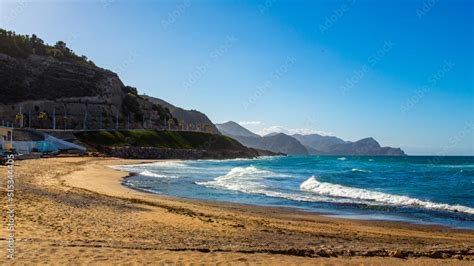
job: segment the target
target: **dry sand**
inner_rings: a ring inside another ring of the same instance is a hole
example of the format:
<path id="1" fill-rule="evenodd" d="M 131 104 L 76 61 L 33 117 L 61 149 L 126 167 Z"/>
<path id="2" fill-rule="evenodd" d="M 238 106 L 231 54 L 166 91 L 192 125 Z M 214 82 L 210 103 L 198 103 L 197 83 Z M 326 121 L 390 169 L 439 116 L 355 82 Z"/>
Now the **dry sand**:
<path id="1" fill-rule="evenodd" d="M 108 264 L 115 263 L 181 265 L 195 264 L 252 265 L 256 264 L 265 265 L 392 265 L 397 264 L 426 265 L 443 264 L 474 265 L 474 232 L 450 229 L 445 227 L 407 224 L 397 222 L 363 221 L 329 218 L 284 208 L 268 208 L 235 204 L 187 200 L 149 194 L 128 189 L 120 184 L 126 173 L 111 169 L 108 165 L 138 163 L 143 161 L 108 158 L 54 158 L 16 162 L 16 203 L 15 208 L 16 260 L 6 260 L 7 233 L 5 224 L 7 207 L 2 203 L 2 215 L 0 263 L 81 264 Z M 1 194 L 5 195 L 6 167 L 0 167 L 0 181 L 3 185 Z"/>

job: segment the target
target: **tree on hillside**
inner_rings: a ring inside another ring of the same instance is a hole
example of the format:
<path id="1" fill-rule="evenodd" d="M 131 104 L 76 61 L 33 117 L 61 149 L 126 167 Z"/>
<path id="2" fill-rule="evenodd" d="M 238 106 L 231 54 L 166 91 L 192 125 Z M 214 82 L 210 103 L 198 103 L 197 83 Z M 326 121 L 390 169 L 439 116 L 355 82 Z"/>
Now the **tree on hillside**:
<path id="1" fill-rule="evenodd" d="M 91 65 L 94 65 L 93 62 L 83 57 L 77 56 L 72 50 L 68 48 L 65 42 L 59 40 L 53 47 L 47 44 L 35 34 L 30 35 L 18 35 L 14 32 L 5 30 L 0 28 L 0 52 L 16 58 L 25 58 L 32 55 L 52 56 L 60 60 L 64 60 Z"/>
<path id="2" fill-rule="evenodd" d="M 62 41 L 58 41 L 55 45 L 54 47 L 57 49 L 58 49 L 62 51 L 66 51 L 67 48 L 66 43 Z"/>

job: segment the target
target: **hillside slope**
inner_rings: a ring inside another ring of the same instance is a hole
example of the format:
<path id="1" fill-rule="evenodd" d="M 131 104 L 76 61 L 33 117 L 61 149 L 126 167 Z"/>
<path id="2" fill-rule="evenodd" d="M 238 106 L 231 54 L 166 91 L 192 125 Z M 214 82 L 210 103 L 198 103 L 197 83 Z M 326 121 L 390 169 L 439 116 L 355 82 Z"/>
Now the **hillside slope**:
<path id="1" fill-rule="evenodd" d="M 171 114 L 179 121 L 183 122 L 187 125 L 191 124 L 196 125 L 201 124 L 210 125 L 213 133 L 219 133 L 219 131 L 209 118 L 203 113 L 199 111 L 195 110 L 186 110 L 182 108 L 174 106 L 174 105 L 163 100 L 155 97 L 148 96 L 142 95 L 143 98 L 146 99 L 152 103 L 158 104 L 164 107 L 169 109 Z"/>
<path id="2" fill-rule="evenodd" d="M 306 146 L 311 155 L 345 155 L 352 156 L 350 155 L 361 156 L 405 156 L 404 151 L 399 148 L 383 147 L 372 137 L 366 138 L 353 142 L 349 141 L 345 141 L 339 138 L 332 136 L 322 136 L 317 134 L 307 135 L 301 135 L 297 134 L 293 136 Z"/>
<path id="3" fill-rule="evenodd" d="M 212 134 L 201 132 L 177 131 L 136 130 L 118 131 L 98 130 L 100 131 L 79 131 L 74 134 L 80 142 L 95 150 L 108 152 L 111 148 L 116 147 L 131 148 L 129 147 L 141 148 L 145 151 L 149 148 L 183 150 L 195 150 L 204 152 L 200 158 L 212 158 L 216 159 L 239 158 L 251 158 L 263 155 L 267 155 L 256 150 L 245 147 L 237 141 L 229 137 L 218 134 Z M 141 150 L 131 149 L 136 152 Z"/>
<path id="4" fill-rule="evenodd" d="M 333 155 L 343 155 L 372 156 L 405 156 L 404 151 L 399 148 L 383 147 L 374 139 L 370 137 L 354 142 L 350 142 L 342 144 L 339 144 L 332 146 L 330 151 L 325 153 Z"/>
<path id="5" fill-rule="evenodd" d="M 252 137 L 234 136 L 233 138 L 237 139 L 241 143 L 248 147 L 250 147 L 258 149 L 267 150 L 278 153 L 283 153 L 289 155 L 309 155 L 308 150 L 300 143 L 292 137 L 282 133 L 277 134 L 269 136 L 261 137 Z"/>
<path id="6" fill-rule="evenodd" d="M 225 135 L 235 136 L 250 137 L 260 137 L 260 136 L 241 126 L 237 123 L 232 121 L 230 121 L 223 123 L 219 124 L 215 124 L 220 132 Z"/>
<path id="7" fill-rule="evenodd" d="M 304 135 L 298 134 L 291 135 L 298 140 L 304 145 L 318 151 L 323 152 L 328 152 L 330 151 L 332 146 L 339 144 L 343 144 L 346 142 L 345 141 L 339 138 L 332 136 L 324 136 L 317 134 Z"/>
<path id="8" fill-rule="evenodd" d="M 292 137 L 282 133 L 272 134 L 262 137 L 258 135 L 253 133 L 245 128 L 241 126 L 237 123 L 231 121 L 223 124 L 216 124 L 217 128 L 225 135 L 233 138 L 237 140 L 244 145 L 252 148 L 271 151 L 277 153 L 283 153 L 289 155 L 307 155 L 310 153 L 308 151 L 299 141 Z"/>

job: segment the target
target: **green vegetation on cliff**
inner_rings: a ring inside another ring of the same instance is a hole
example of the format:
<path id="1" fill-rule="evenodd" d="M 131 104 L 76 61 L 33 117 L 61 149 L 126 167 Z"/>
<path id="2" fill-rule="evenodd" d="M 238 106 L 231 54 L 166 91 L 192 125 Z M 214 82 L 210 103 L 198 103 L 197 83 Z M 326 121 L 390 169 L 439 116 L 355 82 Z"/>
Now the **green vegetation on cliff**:
<path id="1" fill-rule="evenodd" d="M 167 131 L 145 130 L 112 131 L 106 130 L 100 130 L 98 131 L 88 131 L 75 133 L 76 137 L 82 142 L 91 146 L 122 146 L 145 147 L 167 148 L 180 149 L 197 149 L 213 151 L 222 150 L 249 151 L 249 149 L 245 147 L 234 139 L 222 135 L 188 131 Z"/>
<path id="2" fill-rule="evenodd" d="M 86 56 L 78 56 L 60 40 L 53 46 L 46 44 L 36 35 L 21 35 L 11 31 L 0 29 L 0 90 L 3 94 L 0 98 L 0 119 L 19 126 L 35 128 L 91 129 L 118 128 L 124 129 L 149 128 L 166 128 L 171 129 L 186 128 L 206 130 L 202 125 L 212 125 L 211 121 L 207 119 L 198 119 L 206 115 L 194 116 L 194 112 L 186 111 L 179 113 L 192 114 L 191 119 L 178 118 L 171 112 L 170 107 L 160 102 L 155 102 L 140 95 L 137 88 L 130 86 L 125 86 L 116 73 L 96 66 L 89 61 Z M 24 117 L 22 126 L 17 117 Z"/>
<path id="3" fill-rule="evenodd" d="M 95 65 L 92 61 L 88 60 L 86 56 L 78 56 L 69 48 L 67 46 L 65 42 L 59 41 L 53 46 L 45 44 L 43 40 L 39 38 L 34 34 L 32 36 L 26 35 L 19 35 L 12 31 L 8 31 L 0 28 L 0 52 L 16 58 L 25 58 L 31 55 L 51 56 L 60 60 L 65 60 L 84 64 Z"/>

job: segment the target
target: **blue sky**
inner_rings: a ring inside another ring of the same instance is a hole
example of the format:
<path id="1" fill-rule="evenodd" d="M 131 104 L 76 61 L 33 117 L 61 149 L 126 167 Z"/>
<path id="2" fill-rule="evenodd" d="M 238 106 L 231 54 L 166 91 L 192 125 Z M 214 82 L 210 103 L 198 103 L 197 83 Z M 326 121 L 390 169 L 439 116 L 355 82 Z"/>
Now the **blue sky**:
<path id="1" fill-rule="evenodd" d="M 257 132 L 264 133 L 274 130 L 289 132 L 322 132 L 350 140 L 373 136 L 383 145 L 400 147 L 410 154 L 461 154 L 474 155 L 474 5 L 472 1 L 427 0 L 423 1 L 365 1 L 357 0 L 335 1 L 283 1 L 275 0 L 253 1 L 123 1 L 119 0 L 87 1 L 32 1 L 28 2 L 7 0 L 0 3 L 0 26 L 24 34 L 35 33 L 50 44 L 63 39 L 77 54 L 86 55 L 98 65 L 118 73 L 125 84 L 137 87 L 140 92 L 159 97 L 179 106 L 204 112 L 215 122 L 234 120 Z"/>

